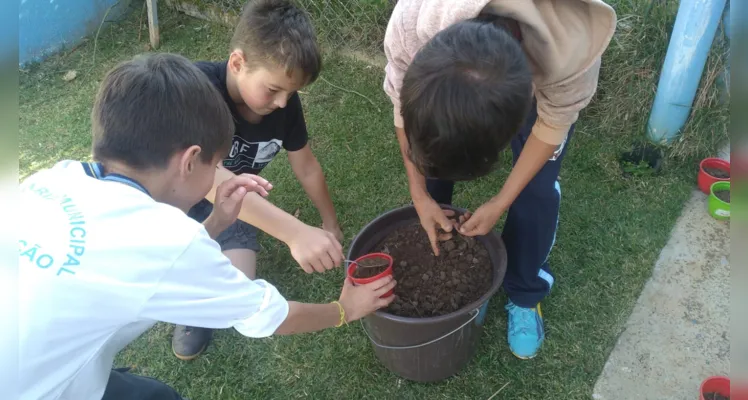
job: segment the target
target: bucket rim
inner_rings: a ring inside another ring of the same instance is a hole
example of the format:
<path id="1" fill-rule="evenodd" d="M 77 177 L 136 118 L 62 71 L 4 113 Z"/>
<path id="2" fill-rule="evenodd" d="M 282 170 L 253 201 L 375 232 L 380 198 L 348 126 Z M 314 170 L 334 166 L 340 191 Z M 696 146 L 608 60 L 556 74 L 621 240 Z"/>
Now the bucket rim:
<path id="1" fill-rule="evenodd" d="M 504 267 L 494 268 L 493 274 L 494 280 L 490 289 L 477 300 L 462 307 L 455 311 L 444 315 L 420 318 L 399 316 L 385 312 L 380 309 L 371 314 L 381 318 L 396 322 L 414 325 L 426 324 L 430 324 L 447 321 L 462 317 L 475 310 L 479 310 L 485 304 L 497 293 L 501 286 L 506 272 L 506 247 L 502 239 L 498 233 L 492 230 L 491 232 L 481 237 L 492 237 L 496 242 L 498 246 L 495 251 L 504 256 Z M 351 252 L 355 245 L 360 239 L 363 232 L 367 232 L 372 226 L 392 215 L 415 209 L 414 205 L 408 205 L 393 209 L 381 214 L 364 226 L 354 238 L 349 248 L 348 257 L 351 258 Z M 468 210 L 448 205 L 440 204 L 441 208 L 455 211 L 457 213 L 464 213 Z"/>

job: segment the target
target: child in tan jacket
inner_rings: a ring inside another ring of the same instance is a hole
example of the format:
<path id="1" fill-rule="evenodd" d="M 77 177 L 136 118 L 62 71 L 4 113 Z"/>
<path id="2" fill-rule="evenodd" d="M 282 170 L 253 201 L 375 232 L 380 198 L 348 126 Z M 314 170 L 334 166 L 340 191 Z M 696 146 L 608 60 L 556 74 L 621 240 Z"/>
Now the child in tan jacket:
<path id="1" fill-rule="evenodd" d="M 514 157 L 514 167 L 500 191 L 474 212 L 464 215 L 455 227 L 462 234 L 470 236 L 487 234 L 508 209 L 503 235 L 508 251 L 508 267 L 503 286 L 508 295 L 508 340 L 511 351 L 519 358 L 534 358 L 545 337 L 540 302 L 549 292 L 555 279 L 548 265 L 548 257 L 555 240 L 560 200 L 559 170 L 580 111 L 588 105 L 596 90 L 601 58 L 615 31 L 616 15 L 612 8 L 600 0 L 400 0 L 396 6 L 388 25 L 384 46 L 388 61 L 384 88 L 394 104 L 394 122 L 409 181 L 411 195 L 422 224 L 431 241 L 434 253 L 438 254 L 438 227 L 451 233 L 453 225 L 438 204 L 451 204 L 454 181 L 475 179 L 489 173 L 496 165 L 499 153 L 510 143 Z"/>

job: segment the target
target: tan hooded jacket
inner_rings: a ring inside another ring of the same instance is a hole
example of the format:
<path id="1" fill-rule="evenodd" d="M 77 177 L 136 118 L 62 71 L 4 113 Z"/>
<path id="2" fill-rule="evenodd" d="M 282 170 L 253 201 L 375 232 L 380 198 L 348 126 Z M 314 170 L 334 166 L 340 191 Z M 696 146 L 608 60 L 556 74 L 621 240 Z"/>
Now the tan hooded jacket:
<path id="1" fill-rule="evenodd" d="M 394 104 L 395 127 L 403 128 L 403 122 L 400 113 L 400 91 L 406 70 L 420 48 L 440 31 L 455 23 L 475 17 L 484 12 L 508 18 L 518 22 L 522 36 L 522 46 L 532 68 L 534 92 L 537 101 L 538 119 L 533 128 L 533 134 L 541 140 L 552 145 L 560 145 L 565 139 L 569 128 L 577 119 L 580 111 L 588 105 L 597 88 L 601 56 L 607 47 L 615 31 L 616 15 L 613 9 L 601 0 L 399 0 L 388 24 L 384 45 L 387 62 L 384 89 Z"/>

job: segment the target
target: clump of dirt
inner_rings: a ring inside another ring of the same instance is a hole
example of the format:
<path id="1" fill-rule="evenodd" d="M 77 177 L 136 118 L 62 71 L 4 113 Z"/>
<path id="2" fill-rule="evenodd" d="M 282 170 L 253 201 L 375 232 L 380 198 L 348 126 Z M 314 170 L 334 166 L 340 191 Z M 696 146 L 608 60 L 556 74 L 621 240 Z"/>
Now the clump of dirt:
<path id="1" fill-rule="evenodd" d="M 397 229 L 387 237 L 376 247 L 375 251 L 389 254 L 394 258 L 393 275 L 397 283 L 395 288 L 396 300 L 391 303 L 387 310 L 391 314 L 408 317 L 427 317 L 443 315 L 453 312 L 477 300 L 491 288 L 493 273 L 488 252 L 480 242 L 472 238 L 457 234 L 451 239 L 440 243 L 440 256 L 434 257 L 426 234 L 417 222 Z"/>
<path id="2" fill-rule="evenodd" d="M 729 204 L 730 202 L 730 190 L 721 190 L 719 191 L 715 191 L 714 194 L 717 198 Z"/>
<path id="3" fill-rule="evenodd" d="M 382 257 L 372 257 L 362 260 L 356 264 L 357 266 L 353 274 L 353 277 L 359 279 L 364 279 L 373 277 L 383 272 L 388 268 L 389 264 L 389 260 Z"/>
<path id="4" fill-rule="evenodd" d="M 704 398 L 707 400 L 728 400 L 731 398 L 728 396 L 724 396 L 720 394 L 715 392 L 710 392 L 712 393 L 704 393 Z"/>
<path id="5" fill-rule="evenodd" d="M 730 178 L 730 173 L 727 171 L 721 169 L 709 167 L 703 167 L 704 171 L 709 175 L 719 179 L 726 179 Z"/>

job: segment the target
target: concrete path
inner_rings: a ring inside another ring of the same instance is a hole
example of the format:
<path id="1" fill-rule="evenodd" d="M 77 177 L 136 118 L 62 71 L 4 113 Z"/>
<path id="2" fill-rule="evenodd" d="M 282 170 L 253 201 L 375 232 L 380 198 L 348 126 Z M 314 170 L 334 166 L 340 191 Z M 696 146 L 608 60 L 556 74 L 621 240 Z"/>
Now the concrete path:
<path id="1" fill-rule="evenodd" d="M 629 319 L 594 388 L 593 398 L 599 400 L 632 400 L 653 399 L 693 400 L 699 398 L 698 387 L 703 379 L 712 375 L 730 375 L 730 246 L 729 223 L 715 221 L 707 212 L 707 196 L 696 190 L 685 207 L 673 230 L 671 238 L 661 253 L 650 279 L 643 290 Z M 729 159 L 729 151 L 721 157 Z"/>

